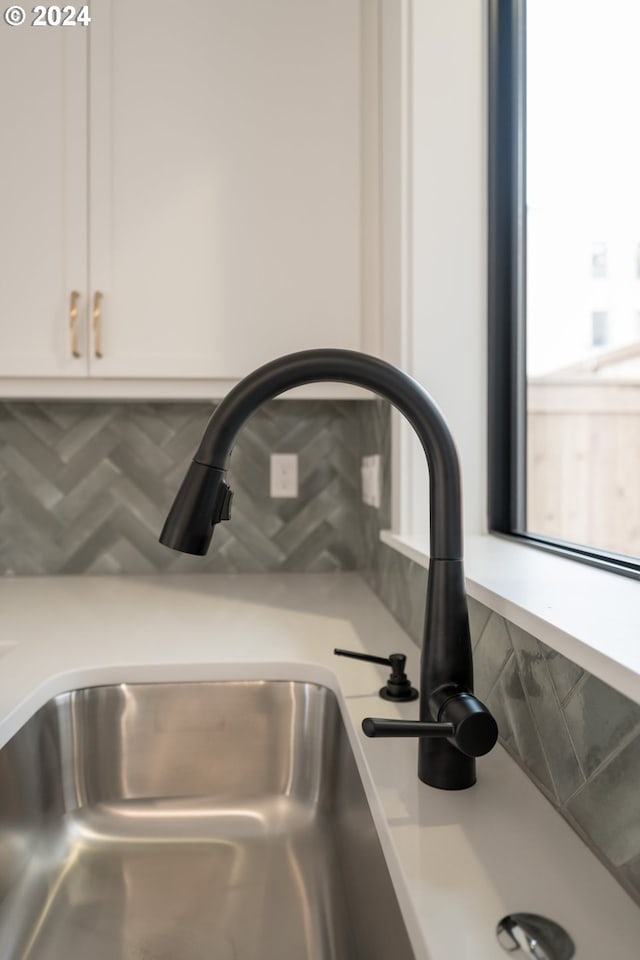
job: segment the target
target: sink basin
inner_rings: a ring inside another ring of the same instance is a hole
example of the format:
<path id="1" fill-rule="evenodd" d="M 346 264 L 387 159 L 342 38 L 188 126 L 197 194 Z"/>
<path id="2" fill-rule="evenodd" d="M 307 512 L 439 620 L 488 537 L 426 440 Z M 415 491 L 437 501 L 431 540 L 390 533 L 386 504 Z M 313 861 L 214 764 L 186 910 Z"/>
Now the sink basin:
<path id="1" fill-rule="evenodd" d="M 62 694 L 44 705 L 0 752 L 0 957 L 7 960 L 299 960 L 415 960 L 334 693 L 321 686 L 300 682 L 218 682 L 118 685 L 88 688 Z"/>

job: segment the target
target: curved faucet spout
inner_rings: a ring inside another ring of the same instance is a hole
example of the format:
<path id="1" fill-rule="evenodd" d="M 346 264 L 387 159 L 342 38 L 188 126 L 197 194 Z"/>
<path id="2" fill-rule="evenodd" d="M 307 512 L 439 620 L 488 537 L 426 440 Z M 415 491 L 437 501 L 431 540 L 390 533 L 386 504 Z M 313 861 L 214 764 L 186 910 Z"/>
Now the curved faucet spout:
<path id="1" fill-rule="evenodd" d="M 246 421 L 263 403 L 295 387 L 319 381 L 340 381 L 360 386 L 390 401 L 410 422 L 421 441 L 429 466 L 430 516 L 430 558 L 424 638 L 421 662 L 421 719 L 429 723 L 441 720 L 440 689 L 471 695 L 473 675 L 465 586 L 462 564 L 463 544 L 460 470 L 454 441 L 440 409 L 420 384 L 405 373 L 378 358 L 347 350 L 319 349 L 286 355 L 258 368 L 235 386 L 216 408 L 165 523 L 160 540 L 168 546 L 190 553 L 205 554 L 216 522 L 229 518 L 231 494 L 225 479 L 235 438 Z M 419 777 L 426 782 L 449 789 L 459 789 L 475 783 L 475 761 L 447 740 L 426 739 L 426 735 L 419 740 Z"/>
<path id="2" fill-rule="evenodd" d="M 318 349 L 286 355 L 262 366 L 242 380 L 222 401 L 210 419 L 194 459 L 203 464 L 226 471 L 237 434 L 248 418 L 265 402 L 297 386 L 324 381 L 344 382 L 363 387 L 389 400 L 409 421 L 420 438 L 429 466 L 431 508 L 431 554 L 434 558 L 462 559 L 462 539 L 460 497 L 460 475 L 456 449 L 443 415 L 431 397 L 418 382 L 392 365 L 374 357 L 351 351 L 332 349 Z"/>

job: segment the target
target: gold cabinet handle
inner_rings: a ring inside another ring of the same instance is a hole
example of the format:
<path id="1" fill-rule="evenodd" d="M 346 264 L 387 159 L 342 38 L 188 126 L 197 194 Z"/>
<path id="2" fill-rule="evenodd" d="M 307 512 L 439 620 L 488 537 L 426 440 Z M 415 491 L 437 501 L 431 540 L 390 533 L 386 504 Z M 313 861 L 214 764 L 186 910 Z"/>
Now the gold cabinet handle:
<path id="1" fill-rule="evenodd" d="M 101 304 L 103 297 L 102 292 L 96 291 L 94 295 L 92 319 L 93 325 L 93 336 L 94 354 L 96 358 L 102 358 L 101 345 Z"/>
<path id="2" fill-rule="evenodd" d="M 78 332 L 77 328 L 78 314 L 78 301 L 81 294 L 77 291 L 72 291 L 70 296 L 69 319 L 70 331 L 71 349 L 71 353 L 74 358 L 79 358 L 81 355 L 78 349 Z"/>

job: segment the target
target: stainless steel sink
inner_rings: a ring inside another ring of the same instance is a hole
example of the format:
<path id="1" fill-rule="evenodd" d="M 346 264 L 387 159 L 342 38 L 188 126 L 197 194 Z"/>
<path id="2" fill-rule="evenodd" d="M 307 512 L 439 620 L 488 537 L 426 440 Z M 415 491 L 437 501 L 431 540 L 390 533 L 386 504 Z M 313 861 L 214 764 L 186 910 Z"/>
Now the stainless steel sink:
<path id="1" fill-rule="evenodd" d="M 360 960 L 410 960 L 414 958 L 335 696 L 328 689 L 304 682 L 220 682 L 105 686 L 74 691 L 51 699 L 0 752 L 0 957 L 4 960 Z"/>

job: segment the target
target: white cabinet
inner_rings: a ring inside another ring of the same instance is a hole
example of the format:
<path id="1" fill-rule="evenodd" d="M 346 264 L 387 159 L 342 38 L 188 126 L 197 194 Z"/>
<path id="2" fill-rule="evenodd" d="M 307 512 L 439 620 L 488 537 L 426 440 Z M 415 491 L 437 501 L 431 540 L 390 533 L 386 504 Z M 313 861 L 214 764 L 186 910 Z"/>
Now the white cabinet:
<path id="1" fill-rule="evenodd" d="M 233 0 L 190 0 L 184 7 L 155 0 L 115 0 L 94 6 L 96 18 L 109 12 L 109 22 L 95 22 L 92 28 L 91 233 L 92 286 L 104 291 L 102 375 L 234 377 L 287 350 L 317 345 L 360 346 L 360 192 L 359 3 L 355 0 Z"/>
<path id="2" fill-rule="evenodd" d="M 155 0 L 93 0 L 89 27 L 2 30 L 0 78 L 16 92 L 10 108 L 11 149 L 0 158 L 1 177 L 15 185 L 4 200 L 9 212 L 0 225 L 3 282 L 0 291 L 0 376 L 235 380 L 260 363 L 285 352 L 317 346 L 375 349 L 375 336 L 363 336 L 362 307 L 363 66 L 361 0 L 191 0 L 183 5 Z M 69 306 L 72 290 L 79 291 L 78 359 L 71 356 Z M 102 294 L 99 324 L 100 358 L 92 316 L 95 292 Z"/>
<path id="3" fill-rule="evenodd" d="M 87 357 L 83 313 L 86 307 L 87 213 L 86 32 L 79 28 L 66 29 L 21 27 L 11 28 L 2 22 L 0 32 L 0 63 L 2 148 L 0 158 L 0 376 L 86 376 L 86 359 L 72 357 L 69 323 L 70 294 L 75 289 L 82 294 L 78 303 L 79 350 Z"/>

